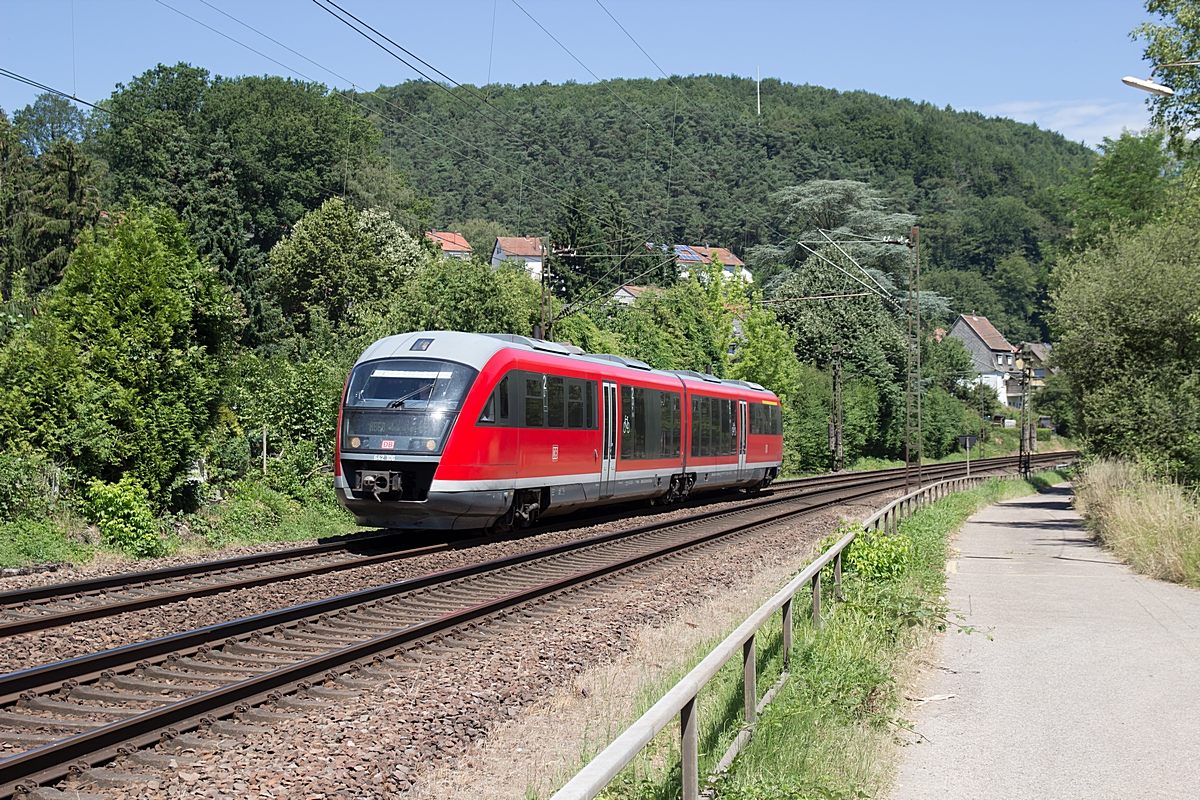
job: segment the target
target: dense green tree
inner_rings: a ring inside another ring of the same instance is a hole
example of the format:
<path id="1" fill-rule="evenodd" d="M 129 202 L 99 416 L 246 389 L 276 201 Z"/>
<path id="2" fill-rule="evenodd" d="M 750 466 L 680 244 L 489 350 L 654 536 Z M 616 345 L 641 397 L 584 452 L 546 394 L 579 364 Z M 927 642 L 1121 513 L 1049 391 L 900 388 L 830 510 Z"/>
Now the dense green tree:
<path id="1" fill-rule="evenodd" d="M 22 139 L 34 155 L 45 152 L 56 142 L 61 140 L 78 143 L 82 138 L 85 127 L 85 115 L 69 100 L 54 93 L 43 93 L 36 98 L 34 103 L 26 106 L 13 114 L 13 123 L 20 130 Z"/>
<path id="2" fill-rule="evenodd" d="M 1162 132 L 1151 131 L 1143 135 L 1126 131 L 1116 140 L 1105 137 L 1099 149 L 1102 153 L 1090 170 L 1080 171 L 1061 191 L 1073 227 L 1069 243 L 1071 250 L 1080 251 L 1095 246 L 1114 228 L 1137 228 L 1152 220 L 1162 211 L 1167 198 L 1171 160 L 1165 148 Z"/>
<path id="3" fill-rule="evenodd" d="M 442 258 L 421 268 L 402 293 L 396 294 L 378 332 L 385 335 L 412 330 L 456 330 L 468 332 L 530 335 L 538 318 L 541 299 L 539 287 L 521 267 L 506 265 L 494 269 L 479 260 L 461 261 Z"/>
<path id="4" fill-rule="evenodd" d="M 755 382 L 774 392 L 782 398 L 792 393 L 800 380 L 800 364 L 795 355 L 795 346 L 792 334 L 778 322 L 773 312 L 756 304 L 752 304 L 739 314 L 742 336 L 728 377 Z"/>
<path id="5" fill-rule="evenodd" d="M 370 211 L 359 212 L 339 198 L 327 201 L 296 224 L 289 235 L 272 249 L 270 256 L 271 273 L 284 315 L 295 331 L 308 331 L 313 313 L 337 326 L 346 321 L 352 305 L 358 304 L 370 307 L 386 307 L 391 300 L 429 259 L 428 251 L 384 212 Z"/>
<path id="6" fill-rule="evenodd" d="M 0 109 L 0 300 L 11 301 L 14 280 L 18 278 L 24 288 L 24 257 L 17 231 L 20 209 L 20 197 L 29 184 L 31 160 L 26 147 L 20 140 L 18 131 L 10 122 L 7 116 Z"/>
<path id="7" fill-rule="evenodd" d="M 217 276 L 199 261 L 182 225 L 171 212 L 136 206 L 107 223 L 85 230 L 60 283 L 53 290 L 31 328 L 12 336 L 0 350 L 0 448 L 18 452 L 43 452 L 89 476 L 113 482 L 126 475 L 142 483 L 159 506 L 181 501 L 186 473 L 217 420 L 222 393 L 220 370 L 232 344 L 230 295 Z"/>
<path id="8" fill-rule="evenodd" d="M 26 287 L 31 295 L 57 283 L 83 230 L 99 217 L 100 210 L 95 171 L 89 158 L 84 155 L 79 145 L 66 139 L 57 139 L 37 159 L 27 189 L 20 194 L 20 209 L 16 229 L 23 250 Z"/>
<path id="9" fill-rule="evenodd" d="M 1200 60 L 1200 9 L 1195 0 L 1146 0 L 1146 11 L 1159 16 L 1158 21 L 1143 23 L 1133 32 L 1135 37 L 1145 41 L 1144 59 L 1154 65 Z M 1172 146 L 1182 155 L 1196 145 L 1187 135 L 1196 129 L 1200 118 L 1200 69 L 1195 66 L 1165 67 L 1154 77 L 1173 88 L 1174 96 L 1153 95 L 1147 101 L 1153 110 L 1152 121 L 1156 127 L 1168 131 Z"/>
<path id="10" fill-rule="evenodd" d="M 446 226 L 446 230 L 460 233 L 472 247 L 475 256 L 489 262 L 498 237 L 514 235 L 511 229 L 496 221 L 475 218 L 450 223 Z"/>
<path id="11" fill-rule="evenodd" d="M 211 79 L 205 70 L 181 63 L 170 67 L 161 64 L 116 89 L 98 116 L 99 124 L 92 135 L 97 149 L 108 164 L 108 195 L 115 200 L 130 196 L 160 203 L 165 187 L 190 178 L 188 170 L 179 171 L 178 141 L 187 142 L 190 159 L 217 158 L 232 172 L 234 188 L 249 219 L 250 242 L 265 249 L 280 239 L 294 222 L 332 196 L 348 196 L 362 204 L 394 209 L 406 205 L 429 212 L 378 152 L 380 134 L 350 97 L 331 93 L 324 86 L 272 76 Z M 411 223 L 424 221 L 414 212 Z"/>
<path id="12" fill-rule="evenodd" d="M 1200 478 L 1200 408 L 1195 401 L 1200 390 L 1200 215 L 1192 208 L 1169 222 L 1152 223 L 1135 232 L 1110 237 L 1100 246 L 1065 260 L 1060 266 L 1052 321 L 1059 336 L 1054 353 L 1055 362 L 1061 366 L 1078 402 L 1081 430 L 1089 447 L 1098 454 L 1135 456 L 1162 470 L 1193 481 Z"/>

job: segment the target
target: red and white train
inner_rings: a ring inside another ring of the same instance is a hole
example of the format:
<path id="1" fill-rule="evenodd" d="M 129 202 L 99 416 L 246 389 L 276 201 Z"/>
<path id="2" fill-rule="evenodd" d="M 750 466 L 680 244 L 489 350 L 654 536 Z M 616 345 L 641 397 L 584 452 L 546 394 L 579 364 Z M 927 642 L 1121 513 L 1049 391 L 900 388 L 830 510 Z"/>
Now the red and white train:
<path id="1" fill-rule="evenodd" d="M 689 371 L 659 371 L 637 360 L 611 355 L 589 355 L 574 347 L 520 336 L 436 331 L 403 334 L 378 340 L 360 356 L 346 384 L 339 419 L 335 468 L 337 496 L 361 525 L 395 528 L 456 529 L 524 527 L 541 517 L 609 503 L 643 499 L 668 503 L 703 491 L 765 488 L 779 473 L 782 455 L 782 420 L 778 397 L 755 383 L 719 379 Z"/>

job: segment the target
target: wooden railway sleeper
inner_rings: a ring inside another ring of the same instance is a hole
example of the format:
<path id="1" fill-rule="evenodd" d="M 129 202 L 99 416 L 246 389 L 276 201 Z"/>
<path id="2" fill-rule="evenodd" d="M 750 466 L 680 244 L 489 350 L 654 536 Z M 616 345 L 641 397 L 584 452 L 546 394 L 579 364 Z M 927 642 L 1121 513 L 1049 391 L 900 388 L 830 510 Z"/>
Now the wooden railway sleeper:
<path id="1" fill-rule="evenodd" d="M 283 722 L 299 719 L 300 715 L 288 713 L 271 711 L 243 704 L 236 707 L 234 718 L 238 720 L 245 720 L 255 723 L 265 723 L 271 725 L 276 725 Z"/>
<path id="2" fill-rule="evenodd" d="M 193 657 L 177 656 L 174 658 L 168 657 L 168 662 L 179 669 L 201 673 L 206 677 L 210 674 L 239 676 L 243 677 L 260 674 L 264 671 L 260 667 L 246 666 L 234 664 L 222 664 L 202 661 Z"/>

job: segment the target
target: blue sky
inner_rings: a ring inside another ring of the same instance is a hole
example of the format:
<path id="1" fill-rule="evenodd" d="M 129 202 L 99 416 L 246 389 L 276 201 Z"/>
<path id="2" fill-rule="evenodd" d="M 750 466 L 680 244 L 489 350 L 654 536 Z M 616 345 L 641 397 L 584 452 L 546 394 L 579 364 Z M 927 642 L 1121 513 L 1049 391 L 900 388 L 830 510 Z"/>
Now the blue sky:
<path id="1" fill-rule="evenodd" d="M 1122 76 L 1150 72 L 1129 32 L 1148 17 L 1140 2 L 1028 0 L 773 2 L 769 0 L 601 0 L 668 74 L 753 74 L 845 90 L 863 90 L 1031 122 L 1089 144 L 1148 124 L 1145 95 L 1119 83 Z M 348 84 L 217 12 L 224 11 L 363 88 L 394 84 L 416 76 L 409 69 L 349 31 L 308 0 L 91 0 L 0 0 L 0 66 L 89 100 L 105 98 L 116 84 L 159 63 L 191 62 L 218 74 L 300 74 L 337 87 Z M 584 82 L 613 77 L 657 77 L 661 74 L 593 0 L 503 0 L 336 0 L 344 7 L 460 82 L 541 83 Z M 0 107 L 10 112 L 32 101 L 38 91 L 0 77 Z M 288 70 L 172 11 L 167 4 L 292 67 Z M 569 55 L 533 23 L 522 7 L 571 51 Z"/>

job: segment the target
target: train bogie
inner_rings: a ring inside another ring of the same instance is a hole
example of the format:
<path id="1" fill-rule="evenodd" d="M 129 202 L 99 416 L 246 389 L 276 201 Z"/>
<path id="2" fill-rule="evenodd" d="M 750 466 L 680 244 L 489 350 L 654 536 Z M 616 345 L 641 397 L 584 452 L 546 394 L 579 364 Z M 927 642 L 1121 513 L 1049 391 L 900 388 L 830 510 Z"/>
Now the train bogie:
<path id="1" fill-rule="evenodd" d="M 755 384 L 721 380 L 699 373 L 658 371 L 632 359 L 584 354 L 576 348 L 519 337 L 424 331 L 381 339 L 361 356 L 348 381 L 339 422 L 335 477 L 339 498 L 361 524 L 397 528 L 461 529 L 526 526 L 541 517 L 627 500 L 675 501 L 699 491 L 765 486 L 778 473 L 783 449 L 778 398 Z"/>

